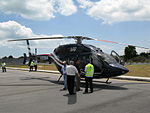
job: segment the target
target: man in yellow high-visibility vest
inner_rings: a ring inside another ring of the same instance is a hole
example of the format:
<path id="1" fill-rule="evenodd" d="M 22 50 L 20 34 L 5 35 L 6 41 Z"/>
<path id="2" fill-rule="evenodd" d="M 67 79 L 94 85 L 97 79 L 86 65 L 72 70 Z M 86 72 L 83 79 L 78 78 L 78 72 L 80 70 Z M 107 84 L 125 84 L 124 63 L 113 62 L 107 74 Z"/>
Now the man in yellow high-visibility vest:
<path id="1" fill-rule="evenodd" d="M 2 71 L 2 72 L 6 72 L 6 63 L 4 62 L 1 63 Z"/>
<path id="2" fill-rule="evenodd" d="M 31 61 L 30 65 L 30 69 L 29 72 L 32 71 L 33 71 L 34 63 L 34 61 Z"/>
<path id="3" fill-rule="evenodd" d="M 88 85 L 90 85 L 90 93 L 94 92 L 93 91 L 93 85 L 92 81 L 94 72 L 94 66 L 90 63 L 88 63 L 85 67 L 85 93 L 88 93 Z"/>

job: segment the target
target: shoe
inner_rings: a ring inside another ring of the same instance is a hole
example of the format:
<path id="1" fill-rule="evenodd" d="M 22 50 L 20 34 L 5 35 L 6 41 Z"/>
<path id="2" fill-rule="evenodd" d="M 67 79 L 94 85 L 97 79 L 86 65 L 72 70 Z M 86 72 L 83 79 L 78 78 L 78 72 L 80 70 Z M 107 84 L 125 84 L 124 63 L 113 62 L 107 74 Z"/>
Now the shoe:
<path id="1" fill-rule="evenodd" d="M 82 91 L 82 89 L 78 89 L 77 91 Z"/>
<path id="2" fill-rule="evenodd" d="M 68 90 L 65 88 L 63 88 L 63 90 Z"/>
<path id="3" fill-rule="evenodd" d="M 88 91 L 84 91 L 84 94 L 88 93 Z"/>

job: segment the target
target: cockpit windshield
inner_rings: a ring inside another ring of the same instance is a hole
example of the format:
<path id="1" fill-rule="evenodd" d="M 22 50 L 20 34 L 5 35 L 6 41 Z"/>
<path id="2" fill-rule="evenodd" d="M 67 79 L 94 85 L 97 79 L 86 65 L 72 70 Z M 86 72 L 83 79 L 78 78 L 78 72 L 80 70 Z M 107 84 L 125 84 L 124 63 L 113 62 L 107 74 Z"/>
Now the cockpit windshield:
<path id="1" fill-rule="evenodd" d="M 116 64 L 117 62 L 113 57 L 105 53 L 100 53 L 102 54 L 98 53 L 98 58 L 102 59 L 103 60 L 109 64 Z"/>

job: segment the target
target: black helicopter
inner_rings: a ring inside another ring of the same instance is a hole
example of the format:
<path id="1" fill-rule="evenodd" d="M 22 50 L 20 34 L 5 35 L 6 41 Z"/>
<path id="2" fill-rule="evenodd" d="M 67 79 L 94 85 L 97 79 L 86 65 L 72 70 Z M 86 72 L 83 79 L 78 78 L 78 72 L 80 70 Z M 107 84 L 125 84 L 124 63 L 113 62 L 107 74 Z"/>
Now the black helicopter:
<path id="1" fill-rule="evenodd" d="M 21 41 L 26 40 L 29 52 L 29 56 L 32 60 L 33 56 L 31 53 L 29 44 L 29 40 L 34 40 L 53 39 L 65 39 L 63 38 L 70 39 L 74 39 L 76 40 L 76 44 L 69 44 L 61 45 L 58 47 L 54 49 L 53 53 L 41 55 L 42 56 L 47 56 L 48 60 L 50 60 L 52 59 L 56 65 L 57 68 L 60 72 L 61 74 L 61 67 L 62 66 L 58 65 L 64 61 L 74 61 L 77 68 L 80 73 L 81 71 L 81 77 L 84 77 L 84 70 L 85 66 L 87 63 L 87 61 L 90 61 L 94 66 L 95 70 L 94 74 L 94 78 L 108 78 L 106 82 L 107 84 L 109 79 L 109 78 L 125 74 L 130 71 L 125 67 L 124 66 L 124 62 L 122 58 L 114 51 L 112 51 L 110 55 L 106 53 L 104 53 L 101 49 L 96 47 L 92 45 L 86 44 L 82 44 L 82 40 L 91 40 L 102 41 L 112 43 L 121 44 L 116 42 L 104 40 L 100 40 L 92 38 L 80 36 L 69 36 L 65 37 L 51 37 L 35 38 L 31 38 L 12 40 L 8 40 L 11 41 Z M 126 45 L 128 44 L 124 44 L 122 45 Z M 140 46 L 136 46 L 134 47 L 138 47 Z M 129 45 L 132 46 L 134 45 Z M 145 47 L 140 47 L 143 48 Z"/>

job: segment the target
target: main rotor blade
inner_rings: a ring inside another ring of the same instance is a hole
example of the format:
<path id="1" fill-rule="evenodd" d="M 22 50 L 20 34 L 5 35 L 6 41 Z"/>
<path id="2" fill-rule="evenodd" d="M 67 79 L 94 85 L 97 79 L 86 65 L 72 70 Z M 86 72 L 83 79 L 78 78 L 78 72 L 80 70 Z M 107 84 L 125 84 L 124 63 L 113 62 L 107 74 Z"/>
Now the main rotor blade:
<path id="1" fill-rule="evenodd" d="M 111 41 L 98 39 L 93 39 L 93 40 L 105 42 L 112 43 L 116 44 L 125 45 L 136 47 L 146 49 L 150 49 L 150 48 L 148 48 L 140 46 L 130 44 L 124 43 L 122 43 Z"/>
<path id="2" fill-rule="evenodd" d="M 32 38 L 26 38 L 22 39 L 10 40 L 7 41 L 18 41 L 31 40 L 38 40 L 51 39 L 62 39 L 67 37 L 34 37 Z"/>
<path id="3" fill-rule="evenodd" d="M 40 37 L 26 38 L 22 39 L 10 40 L 7 41 L 22 41 L 27 40 L 25 41 L 32 40 L 38 40 L 51 39 L 65 39 L 66 38 L 71 39 L 75 39 L 77 42 L 77 44 L 81 44 L 83 42 L 81 41 L 85 39 L 88 40 L 94 40 L 92 38 L 80 36 L 69 36 L 65 37 L 61 36 L 63 37 Z"/>
<path id="4" fill-rule="evenodd" d="M 64 37 L 66 36 L 62 36 L 58 37 L 40 37 L 26 38 L 22 39 L 10 40 L 7 41 L 18 41 L 31 40 L 38 40 L 51 39 L 63 39 L 67 38 L 70 39 L 74 39 L 80 42 L 85 39 L 86 40 L 94 40 L 104 42 L 118 44 L 122 45 L 126 45 L 140 48 L 149 49 L 150 49 L 150 48 L 142 47 L 143 46 L 138 46 L 130 44 L 125 43 L 121 43 L 113 41 L 104 40 L 100 39 L 96 39 L 87 37 L 79 36 L 70 36 Z"/>
<path id="5" fill-rule="evenodd" d="M 89 40 L 94 40 L 92 38 L 80 36 L 69 36 L 65 37 L 61 36 L 63 37 L 40 37 L 26 38 L 13 40 L 7 40 L 10 41 L 18 41 L 31 40 L 38 40 L 51 39 L 62 39 L 68 38 L 72 39 L 70 38 L 75 39 L 80 39 L 78 38 Z"/>

